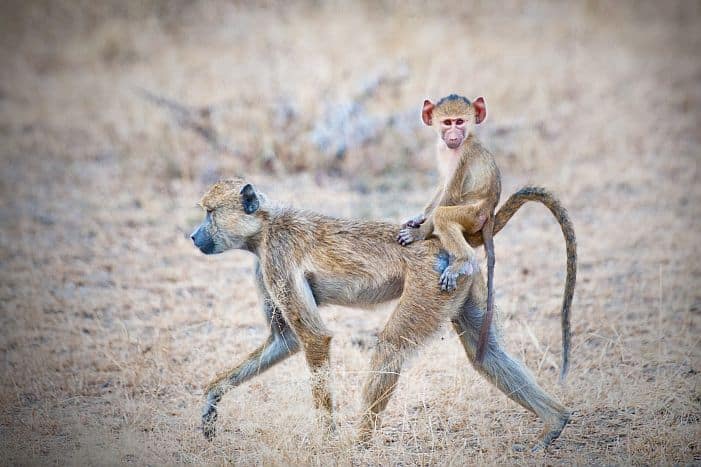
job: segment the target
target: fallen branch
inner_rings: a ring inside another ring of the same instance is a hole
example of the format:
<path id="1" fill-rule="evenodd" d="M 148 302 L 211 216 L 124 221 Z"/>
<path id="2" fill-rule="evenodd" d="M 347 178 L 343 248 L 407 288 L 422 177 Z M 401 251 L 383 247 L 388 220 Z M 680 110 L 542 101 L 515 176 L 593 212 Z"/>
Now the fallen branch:
<path id="1" fill-rule="evenodd" d="M 142 98 L 159 107 L 165 108 L 177 124 L 181 127 L 194 132 L 210 144 L 216 151 L 230 152 L 229 145 L 222 141 L 211 122 L 212 106 L 196 107 L 190 107 L 174 100 L 154 93 L 148 90 L 141 88 L 137 88 L 136 93 Z"/>

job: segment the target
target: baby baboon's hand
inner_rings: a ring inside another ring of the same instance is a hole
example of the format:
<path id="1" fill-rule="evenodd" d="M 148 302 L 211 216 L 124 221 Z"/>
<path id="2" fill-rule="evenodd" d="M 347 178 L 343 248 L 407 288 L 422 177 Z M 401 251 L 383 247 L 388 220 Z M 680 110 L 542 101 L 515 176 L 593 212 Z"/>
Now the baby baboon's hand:
<path id="1" fill-rule="evenodd" d="M 408 220 L 403 226 L 404 227 L 415 228 L 419 228 L 421 224 L 425 222 L 426 218 L 424 214 L 422 213 Z"/>
<path id="2" fill-rule="evenodd" d="M 417 240 L 420 240 L 420 233 L 419 229 L 415 228 L 407 227 L 403 227 L 399 232 L 397 236 L 397 242 L 402 245 L 406 246 L 412 243 Z"/>

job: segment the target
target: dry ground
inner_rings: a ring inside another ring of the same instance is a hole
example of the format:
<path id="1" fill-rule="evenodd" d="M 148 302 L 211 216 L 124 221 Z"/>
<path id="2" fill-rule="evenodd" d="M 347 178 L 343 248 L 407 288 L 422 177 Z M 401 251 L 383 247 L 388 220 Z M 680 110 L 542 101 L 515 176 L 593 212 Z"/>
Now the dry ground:
<path id="1" fill-rule="evenodd" d="M 701 5 L 697 2 L 481 3 L 470 5 L 327 3 L 253 6 L 194 2 L 53 2 L 4 2 L 0 10 L 0 357 L 0 459 L 6 464 L 218 463 L 257 464 L 462 464 L 466 463 L 687 464 L 701 463 L 701 297 L 699 161 L 701 154 Z M 369 450 L 353 446 L 361 383 L 373 337 L 390 310 L 329 309 L 323 313 L 333 331 L 333 386 L 340 422 L 339 437 L 324 442 L 315 421 L 303 358 L 297 356 L 233 391 L 222 402 L 218 438 L 207 444 L 198 429 L 202 388 L 215 373 L 235 363 L 266 336 L 251 278 L 253 258 L 242 251 L 204 258 L 185 236 L 201 218 L 194 204 L 210 182 L 221 176 L 245 174 L 272 198 L 335 215 L 403 220 L 421 208 L 436 181 L 428 130 L 419 127 L 418 108 L 425 95 L 437 97 L 453 91 L 487 97 L 491 112 L 483 133 L 502 168 L 505 195 L 528 181 L 546 185 L 560 194 L 575 221 L 579 242 L 579 279 L 573 313 L 573 366 L 566 386 L 556 384 L 560 342 L 558 313 L 564 277 L 564 245 L 556 224 L 543 207 L 525 207 L 496 239 L 498 303 L 505 342 L 536 374 L 539 381 L 575 411 L 572 423 L 547 453 L 535 455 L 511 448 L 532 443 L 540 423 L 476 375 L 449 328 L 411 362 L 387 411 L 384 426 Z M 143 88 L 193 107 L 208 131 L 194 132 L 192 120 L 142 98 Z M 318 133 L 344 132 L 345 151 L 319 144 Z M 364 102 L 352 119 L 337 117 L 348 101 Z"/>

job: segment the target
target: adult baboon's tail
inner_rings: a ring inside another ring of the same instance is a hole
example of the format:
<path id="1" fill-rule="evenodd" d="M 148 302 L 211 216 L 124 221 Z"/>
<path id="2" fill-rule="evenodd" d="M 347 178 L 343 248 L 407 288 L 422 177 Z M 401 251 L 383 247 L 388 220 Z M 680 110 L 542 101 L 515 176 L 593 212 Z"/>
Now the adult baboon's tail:
<path id="1" fill-rule="evenodd" d="M 569 367 L 569 357 L 571 336 L 570 325 L 570 313 L 576 280 L 577 257 L 576 250 L 576 238 L 572 223 L 566 210 L 555 196 L 544 188 L 527 186 L 522 188 L 512 195 L 508 199 L 495 214 L 495 221 L 493 233 L 495 235 L 503 228 L 520 207 L 528 201 L 537 201 L 546 206 L 552 213 L 560 225 L 566 243 L 567 261 L 567 270 L 561 314 L 561 319 L 563 346 L 563 361 L 560 376 L 560 382 L 565 380 Z M 482 243 L 482 239 L 477 236 L 470 236 L 468 240 L 472 246 L 477 246 Z"/>

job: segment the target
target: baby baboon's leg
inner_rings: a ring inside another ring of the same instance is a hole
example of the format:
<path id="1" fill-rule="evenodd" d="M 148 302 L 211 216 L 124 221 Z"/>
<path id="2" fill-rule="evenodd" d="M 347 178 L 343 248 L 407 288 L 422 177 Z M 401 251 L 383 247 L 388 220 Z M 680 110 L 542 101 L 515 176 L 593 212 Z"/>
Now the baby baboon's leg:
<path id="1" fill-rule="evenodd" d="M 359 437 L 362 442 L 369 441 L 373 432 L 380 424 L 380 414 L 385 408 L 395 388 L 404 362 L 410 354 L 436 332 L 441 324 L 447 320 L 447 299 L 437 299 L 432 295 L 430 304 L 426 303 L 426 289 L 436 290 L 435 283 L 426 283 L 434 280 L 432 275 L 421 283 L 407 280 L 407 286 L 395 310 L 378 336 L 378 343 L 371 360 L 369 374 L 363 388 L 363 403 L 364 411 L 359 428 Z"/>
<path id="2" fill-rule="evenodd" d="M 439 206 L 433 216 L 433 232 L 439 239 L 450 255 L 450 263 L 441 275 L 440 281 L 441 289 L 446 290 L 454 290 L 457 285 L 458 275 L 463 274 L 471 275 L 473 271 L 473 262 L 475 258 L 475 250 L 464 240 L 463 233 L 466 229 L 463 223 L 472 223 L 472 218 L 475 209 L 469 206 Z"/>
<path id="3" fill-rule="evenodd" d="M 205 402 L 202 414 L 202 426 L 204 436 L 210 440 L 216 435 L 215 422 L 217 418 L 217 405 L 226 392 L 259 374 L 296 352 L 299 348 L 296 337 L 273 304 L 263 286 L 258 275 L 258 285 L 264 312 L 271 333 L 266 341 L 237 365 L 231 369 L 221 373 L 212 381 L 208 385 L 205 391 Z"/>
<path id="4" fill-rule="evenodd" d="M 484 298 L 484 284 L 481 275 L 476 275 L 471 294 L 460 312 L 453 320 L 453 325 L 470 360 L 475 368 L 507 396 L 541 418 L 545 425 L 533 450 L 545 448 L 558 436 L 569 420 L 570 412 L 561 404 L 548 394 L 537 384 L 529 370 L 520 362 L 507 353 L 498 342 L 493 324 L 491 327 L 484 359 L 481 365 L 475 364 L 476 349 L 486 305 Z"/>
<path id="5" fill-rule="evenodd" d="M 457 278 L 460 274 L 471 275 L 476 266 L 474 262 L 475 258 L 475 251 L 464 238 L 463 232 L 473 233 L 480 230 L 486 219 L 482 212 L 482 202 L 456 206 L 442 206 L 437 208 L 434 214 L 434 233 L 440 239 L 443 246 L 451 256 L 451 263 L 443 272 L 440 279 L 440 283 L 443 290 L 455 290 Z"/>
<path id="6" fill-rule="evenodd" d="M 440 206 L 436 209 L 433 217 L 434 221 L 434 229 L 442 227 L 449 224 L 457 224 L 466 232 L 472 234 L 480 231 L 488 218 L 488 214 L 483 207 L 485 203 L 480 201 L 454 206 Z"/>

